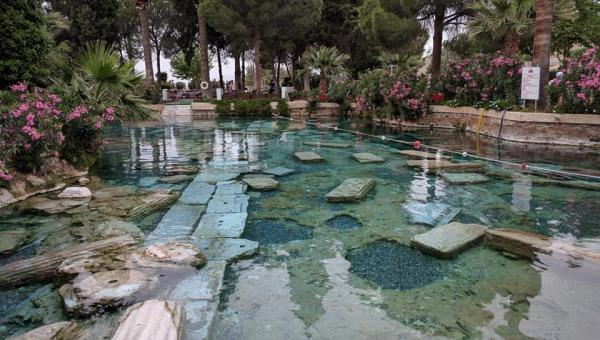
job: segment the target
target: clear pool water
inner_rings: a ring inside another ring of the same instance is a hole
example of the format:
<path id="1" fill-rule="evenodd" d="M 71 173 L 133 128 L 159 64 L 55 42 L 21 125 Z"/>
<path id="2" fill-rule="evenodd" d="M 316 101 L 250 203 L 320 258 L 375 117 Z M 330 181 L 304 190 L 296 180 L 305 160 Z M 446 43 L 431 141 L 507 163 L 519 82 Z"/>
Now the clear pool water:
<path id="1" fill-rule="evenodd" d="M 108 184 L 183 190 L 185 185 L 157 184 L 155 180 L 173 165 L 205 165 L 209 162 L 235 167 L 237 161 L 264 168 L 283 167 L 294 169 L 296 173 L 280 178 L 279 190 L 271 192 L 250 192 L 249 216 L 244 237 L 261 242 L 260 254 L 229 266 L 212 339 L 320 339 L 473 338 L 552 338 L 595 339 L 600 309 L 600 297 L 596 292 L 600 281 L 600 265 L 581 259 L 542 255 L 535 261 L 517 260 L 480 244 L 452 260 L 436 260 L 407 247 L 412 236 L 427 231 L 429 227 L 411 224 L 402 205 L 409 202 L 445 203 L 462 210 L 454 221 L 483 224 L 491 228 L 506 227 L 546 234 L 591 248 L 600 249 L 600 191 L 539 184 L 538 177 L 488 163 L 485 167 L 491 182 L 469 185 L 451 185 L 440 177 L 405 167 L 406 158 L 396 155 L 393 148 L 405 148 L 389 142 L 320 130 L 299 122 L 236 119 L 192 120 L 187 119 L 113 128 L 93 172 Z M 440 146 L 494 158 L 590 174 L 600 174 L 600 150 L 515 144 L 448 131 L 430 130 L 399 131 L 373 127 L 359 120 L 335 120 L 336 124 L 380 135 Z M 0 293 L 0 337 L 65 318 L 54 284 L 39 283 Z M 9 257 L 0 258 L 2 264 L 56 247 L 67 247 L 81 240 L 74 217 L 7 213 L 0 224 L 3 230 L 20 224 L 36 230 L 36 243 Z M 349 177 L 370 177 L 376 179 L 376 187 L 359 203 L 327 203 L 324 195 Z M 315 151 L 327 160 L 321 164 L 302 164 L 292 158 L 296 151 Z M 384 164 L 360 164 L 351 157 L 355 152 L 371 152 L 386 159 Z M 321 148 L 303 145 L 304 141 L 352 143 L 352 149 Z M 160 211 L 138 222 L 143 232 L 150 233 L 161 217 Z M 101 323 L 118 316 L 118 311 L 92 320 Z"/>

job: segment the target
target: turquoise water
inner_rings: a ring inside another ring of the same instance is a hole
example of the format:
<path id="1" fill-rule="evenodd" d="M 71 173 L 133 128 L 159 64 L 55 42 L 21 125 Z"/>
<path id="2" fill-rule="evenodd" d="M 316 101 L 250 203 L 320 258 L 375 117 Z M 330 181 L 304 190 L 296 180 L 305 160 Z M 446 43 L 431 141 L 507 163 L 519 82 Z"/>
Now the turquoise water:
<path id="1" fill-rule="evenodd" d="M 347 339 L 444 337 L 455 338 L 594 338 L 597 320 L 600 315 L 600 300 L 596 288 L 600 280 L 600 265 L 581 259 L 541 256 L 533 262 L 514 259 L 481 244 L 450 260 L 437 260 L 408 247 L 411 236 L 427 231 L 430 227 L 412 224 L 402 204 L 413 202 L 442 203 L 461 209 L 454 221 L 482 224 L 491 228 L 507 227 L 541 233 L 600 250 L 600 192 L 564 186 L 565 178 L 550 178 L 564 184 L 547 183 L 548 178 L 490 164 L 484 165 L 491 182 L 469 185 L 451 185 L 439 176 L 407 168 L 405 158 L 393 153 L 394 149 L 406 147 L 377 139 L 358 138 L 351 134 L 322 131 L 299 122 L 242 119 L 182 120 L 114 128 L 92 172 L 109 185 L 129 185 L 135 188 L 167 188 L 183 191 L 185 184 L 160 184 L 155 181 L 172 165 L 221 166 L 225 169 L 287 167 L 296 172 L 278 179 L 280 188 L 271 192 L 250 192 L 249 217 L 243 237 L 261 242 L 259 255 L 228 266 L 225 287 L 213 329 L 214 339 Z M 600 154 L 599 150 L 514 144 L 441 130 L 400 131 L 373 127 L 360 120 L 333 122 L 360 131 L 411 141 L 419 140 L 424 143 L 510 161 L 589 174 L 600 174 Z M 66 318 L 57 299 L 56 286 L 39 284 L 0 293 L 0 334 L 8 334 Z M 2 264 L 61 246 L 76 244 L 93 217 L 45 216 L 6 212 L 0 227 L 26 225 L 36 230 L 37 242 L 11 256 L 0 258 Z M 376 187 L 360 203 L 327 203 L 324 196 L 348 177 L 374 177 Z M 296 151 L 315 151 L 327 160 L 322 164 L 302 164 L 292 157 Z M 386 159 L 384 164 L 360 164 L 351 157 L 355 152 L 370 152 Z M 158 212 L 136 223 L 145 234 L 153 230 L 164 212 Z M 349 149 L 321 148 L 303 145 L 305 141 L 352 143 Z M 32 306 L 15 306 L 14 302 L 26 300 L 37 293 L 41 302 Z M 101 318 L 114 318 L 115 312 Z"/>

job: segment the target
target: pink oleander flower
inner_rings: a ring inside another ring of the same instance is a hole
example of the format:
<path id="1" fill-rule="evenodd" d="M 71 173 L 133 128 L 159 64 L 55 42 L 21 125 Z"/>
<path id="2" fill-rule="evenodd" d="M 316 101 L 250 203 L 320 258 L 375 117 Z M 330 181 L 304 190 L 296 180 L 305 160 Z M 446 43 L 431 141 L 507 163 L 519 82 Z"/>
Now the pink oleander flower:
<path id="1" fill-rule="evenodd" d="M 114 109 L 111 107 L 110 107 L 106 109 L 103 115 L 103 119 L 108 122 L 110 122 L 114 121 L 115 117 L 114 116 Z"/>
<path id="2" fill-rule="evenodd" d="M 27 90 L 27 85 L 23 83 L 18 83 L 10 86 L 11 91 L 15 93 L 20 92 L 26 92 Z"/>
<path id="3" fill-rule="evenodd" d="M 35 124 L 35 116 L 32 114 L 28 114 L 26 118 L 27 123 L 26 124 L 30 126 L 36 125 Z"/>
<path id="4" fill-rule="evenodd" d="M 87 107 L 83 106 L 78 106 L 68 115 L 67 120 L 67 121 L 71 121 L 77 119 L 79 119 L 82 115 L 83 114 L 87 113 L 88 111 Z"/>
<path id="5" fill-rule="evenodd" d="M 63 101 L 62 100 L 59 96 L 58 96 L 54 94 L 50 94 L 49 96 L 48 94 L 48 98 L 52 104 L 57 104 Z"/>
<path id="6" fill-rule="evenodd" d="M 585 93 L 581 92 L 580 92 L 576 94 L 576 97 L 584 102 L 587 102 L 588 99 Z"/>
<path id="7" fill-rule="evenodd" d="M 97 121 L 94 125 L 94 127 L 97 131 L 98 130 L 102 129 L 103 126 L 101 121 Z"/>
<path id="8" fill-rule="evenodd" d="M 7 182 L 12 180 L 13 178 L 13 176 L 9 174 L 4 171 L 0 171 L 0 179 Z"/>
<path id="9" fill-rule="evenodd" d="M 59 143 L 59 144 L 63 144 L 65 140 L 65 137 L 63 133 L 61 132 L 59 132 L 57 136 Z"/>

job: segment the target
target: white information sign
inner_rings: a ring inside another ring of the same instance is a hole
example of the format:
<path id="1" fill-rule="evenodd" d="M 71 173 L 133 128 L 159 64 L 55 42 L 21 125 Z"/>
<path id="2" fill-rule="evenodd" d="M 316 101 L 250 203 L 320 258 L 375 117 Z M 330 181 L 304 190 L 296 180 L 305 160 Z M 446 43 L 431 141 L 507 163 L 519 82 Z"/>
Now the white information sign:
<path id="1" fill-rule="evenodd" d="M 521 99 L 530 100 L 539 100 L 540 92 L 540 67 L 523 67 L 522 72 L 521 95 Z"/>

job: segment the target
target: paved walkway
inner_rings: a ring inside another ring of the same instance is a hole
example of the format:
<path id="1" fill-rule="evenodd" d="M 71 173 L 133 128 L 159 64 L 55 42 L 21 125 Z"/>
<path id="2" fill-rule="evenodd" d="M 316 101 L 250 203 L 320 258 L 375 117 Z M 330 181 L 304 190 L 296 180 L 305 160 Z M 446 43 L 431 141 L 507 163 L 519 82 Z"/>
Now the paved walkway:
<path id="1" fill-rule="evenodd" d="M 242 182 L 235 180 L 240 174 L 236 173 L 212 172 L 208 171 L 199 174 L 187 187 L 176 204 L 166 213 L 153 232 L 148 235 L 146 244 L 174 241 L 191 241 L 201 250 L 208 260 L 207 265 L 195 274 L 174 286 L 167 294 L 166 299 L 180 302 L 184 307 L 186 312 L 185 339 L 207 339 L 211 332 L 214 316 L 217 311 L 225 270 L 228 262 L 254 254 L 258 248 L 259 243 L 239 238 L 243 232 L 246 224 L 249 195 L 246 194 L 247 186 Z"/>

